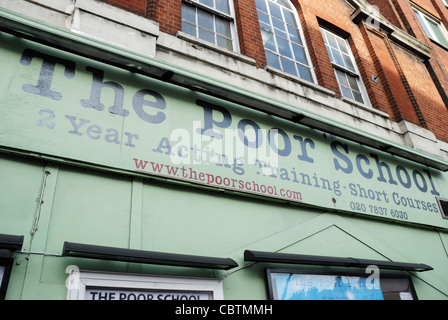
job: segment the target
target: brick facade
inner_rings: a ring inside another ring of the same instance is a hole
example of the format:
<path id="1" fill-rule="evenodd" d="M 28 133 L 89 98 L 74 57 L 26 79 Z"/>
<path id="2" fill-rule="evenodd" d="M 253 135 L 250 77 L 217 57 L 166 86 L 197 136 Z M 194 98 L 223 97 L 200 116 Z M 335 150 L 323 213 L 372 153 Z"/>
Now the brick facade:
<path id="1" fill-rule="evenodd" d="M 101 2 L 116 6 L 127 10 L 134 13 L 141 15 L 146 15 L 146 2 L 148 1 L 142 0 L 102 0 L 98 1 Z"/>
<path id="2" fill-rule="evenodd" d="M 165 33 L 174 34 L 182 29 L 181 25 L 182 11 L 181 5 L 181 1 L 177 0 L 139 0 L 143 3 L 146 3 L 146 14 L 148 18 L 158 22 L 160 27 L 160 31 Z"/>
<path id="3" fill-rule="evenodd" d="M 319 27 L 325 26 L 347 37 L 369 97 L 372 107 L 388 114 L 391 120 L 397 122 L 405 120 L 429 130 L 441 141 L 448 142 L 448 128 L 444 119 L 448 119 L 448 97 L 446 93 L 448 86 L 448 49 L 436 44 L 428 38 L 413 11 L 411 4 L 408 0 L 370 0 L 371 4 L 378 7 L 381 14 L 394 26 L 404 31 L 421 42 L 432 48 L 430 59 L 404 47 L 389 37 L 388 32 L 369 27 L 365 21 L 352 21 L 353 8 L 349 3 L 341 0 L 291 0 L 297 9 L 318 84 L 335 92 L 337 97 L 341 96 L 336 78 Z M 234 0 L 235 20 L 241 54 L 255 59 L 257 67 L 263 67 L 267 64 L 255 5 L 255 0 Z M 142 15 L 159 23 L 160 31 L 175 35 L 182 27 L 182 15 L 181 0 L 101 0 Z M 415 0 L 414 3 L 438 19 L 448 28 L 448 8 L 439 0 Z"/>
<path id="4" fill-rule="evenodd" d="M 254 1 L 239 0 L 235 0 L 235 13 L 241 53 L 255 59 L 258 66 L 266 66 L 266 59 L 263 47 L 263 43 L 258 22 L 258 18 Z"/>

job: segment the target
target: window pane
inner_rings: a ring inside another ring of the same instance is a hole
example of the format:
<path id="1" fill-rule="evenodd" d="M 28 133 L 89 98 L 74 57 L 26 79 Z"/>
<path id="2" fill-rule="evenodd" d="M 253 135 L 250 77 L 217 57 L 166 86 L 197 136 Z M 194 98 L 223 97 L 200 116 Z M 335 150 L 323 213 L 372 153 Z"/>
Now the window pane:
<path id="1" fill-rule="evenodd" d="M 334 63 L 334 59 L 329 46 L 326 45 L 326 48 L 331 62 Z"/>
<path id="2" fill-rule="evenodd" d="M 269 21 L 269 24 L 267 24 L 261 21 L 258 22 L 260 22 L 260 26 L 262 29 L 263 31 L 263 29 L 268 31 L 269 32 L 273 33 L 272 27 Z"/>
<path id="3" fill-rule="evenodd" d="M 213 15 L 207 12 L 200 10 L 198 10 L 198 25 L 203 28 L 214 31 L 213 20 Z"/>
<path id="4" fill-rule="evenodd" d="M 439 34 L 441 34 L 439 28 L 438 24 L 431 20 L 426 18 L 425 20 L 426 20 L 429 26 L 433 33 L 437 36 Z M 439 39 L 434 39 L 437 40 Z"/>
<path id="5" fill-rule="evenodd" d="M 211 32 L 203 29 L 199 29 L 199 38 L 206 41 L 213 43 L 215 43 L 214 33 Z"/>
<path id="6" fill-rule="evenodd" d="M 353 90 L 354 99 L 359 102 L 362 103 L 364 103 L 364 101 L 361 93 L 354 91 Z"/>
<path id="7" fill-rule="evenodd" d="M 222 36 L 217 36 L 217 42 L 218 46 L 231 50 L 233 50 L 233 46 L 232 41 L 227 38 L 221 37 Z"/>
<path id="8" fill-rule="evenodd" d="M 187 22 L 183 22 L 182 25 L 182 31 L 186 33 L 195 37 L 197 36 L 196 33 L 196 26 L 188 23 Z"/>
<path id="9" fill-rule="evenodd" d="M 281 67 L 278 56 L 268 51 L 265 51 L 268 65 L 269 65 L 275 68 L 280 69 L 281 69 Z"/>
<path id="10" fill-rule="evenodd" d="M 285 0 L 278 0 L 277 3 L 282 6 L 288 9 L 291 9 L 292 10 L 291 6 L 289 2 Z"/>
<path id="11" fill-rule="evenodd" d="M 301 47 L 294 44 L 293 45 L 293 49 L 295 57 L 296 60 L 304 64 L 308 64 L 304 49 Z"/>
<path id="12" fill-rule="evenodd" d="M 288 32 L 290 37 L 289 37 L 291 41 L 297 43 L 301 45 L 303 45 L 302 42 L 299 32 L 299 30 L 293 27 L 289 26 L 288 27 Z"/>
<path id="13" fill-rule="evenodd" d="M 352 92 L 350 89 L 343 86 L 341 86 L 341 91 L 343 92 L 341 92 L 343 96 L 348 98 L 350 99 L 354 99 Z"/>
<path id="14" fill-rule="evenodd" d="M 216 18 L 216 32 L 221 35 L 225 36 L 229 38 L 231 37 L 231 32 L 230 23 L 224 19 Z"/>
<path id="15" fill-rule="evenodd" d="M 342 86 L 349 87 L 349 83 L 346 77 L 346 74 L 338 70 L 336 70 L 337 79 L 339 84 Z"/>
<path id="16" fill-rule="evenodd" d="M 336 40 L 338 44 L 341 51 L 346 54 L 350 54 L 349 53 L 347 46 L 347 42 L 342 39 L 338 37 L 336 37 Z"/>
<path id="17" fill-rule="evenodd" d="M 286 23 L 295 27 L 297 26 L 296 23 L 295 18 L 293 12 L 292 12 L 288 10 L 283 10 L 283 11 L 285 17 Z"/>
<path id="18" fill-rule="evenodd" d="M 336 70 L 336 73 L 337 79 L 341 89 L 341 94 L 345 97 L 350 98 L 348 99 L 353 99 L 361 103 L 365 103 L 362 95 L 360 91 L 358 80 L 357 78 L 350 75 L 346 74 L 342 71 Z"/>
<path id="19" fill-rule="evenodd" d="M 279 20 L 275 18 L 273 18 L 272 21 L 274 27 L 283 31 L 286 31 L 284 22 Z"/>
<path id="20" fill-rule="evenodd" d="M 358 85 L 358 81 L 355 77 L 348 75 L 347 74 L 347 78 L 348 78 L 351 89 L 355 90 L 359 92 L 360 90 Z"/>
<path id="21" fill-rule="evenodd" d="M 276 38 L 278 46 L 279 52 L 281 55 L 286 56 L 290 58 L 293 58 L 291 50 L 289 45 L 289 41 L 287 41 L 287 40 L 277 36 Z"/>
<path id="22" fill-rule="evenodd" d="M 256 0 L 256 7 L 257 9 L 267 13 L 268 12 L 266 4 L 266 1 L 264 0 Z"/>
<path id="23" fill-rule="evenodd" d="M 328 45 L 334 48 L 338 49 L 338 47 L 336 39 L 334 35 L 328 32 L 326 32 L 328 41 Z"/>
<path id="24" fill-rule="evenodd" d="M 220 11 L 230 15 L 230 11 L 229 2 L 228 0 L 216 0 L 216 9 Z"/>
<path id="25" fill-rule="evenodd" d="M 308 68 L 302 65 L 298 64 L 297 65 L 297 66 L 299 70 L 300 77 L 305 80 L 312 82 L 312 76 L 310 68 Z"/>
<path id="26" fill-rule="evenodd" d="M 354 72 L 355 72 L 355 68 L 352 61 L 351 57 L 347 55 L 343 54 L 342 53 L 343 60 L 344 58 L 345 66 L 346 68 Z"/>
<path id="27" fill-rule="evenodd" d="M 274 30 L 275 34 L 280 36 L 284 38 L 287 38 L 288 37 L 286 32 L 280 30 L 276 28 L 274 28 Z"/>
<path id="28" fill-rule="evenodd" d="M 268 15 L 260 11 L 258 13 L 258 17 L 259 21 L 263 22 L 270 25 L 271 23 L 271 22 Z"/>
<path id="29" fill-rule="evenodd" d="M 420 23 L 424 29 L 427 35 L 431 38 L 432 38 L 431 32 L 429 30 L 426 25 L 424 21 L 424 17 L 422 17 L 422 14 L 416 10 L 413 11 L 416 13 L 416 14 L 420 22 Z"/>
<path id="30" fill-rule="evenodd" d="M 214 7 L 213 0 L 202 0 L 198 1 L 202 4 L 203 4 L 212 8 Z M 220 0 L 218 1 L 222 1 L 224 0 Z"/>
<path id="31" fill-rule="evenodd" d="M 428 22 L 436 38 L 435 40 L 442 44 L 446 46 L 448 45 L 448 43 L 444 35 L 441 30 L 440 25 L 435 22 L 431 20 L 427 19 Z"/>
<path id="32" fill-rule="evenodd" d="M 280 20 L 284 20 L 283 19 L 280 8 L 279 6 L 269 1 L 270 14 L 274 17 Z"/>
<path id="33" fill-rule="evenodd" d="M 264 46 L 265 48 L 273 51 L 277 51 L 276 48 L 276 47 L 273 34 L 267 31 L 262 29 L 262 35 Z"/>
<path id="34" fill-rule="evenodd" d="M 279 35 L 285 38 L 287 37 L 285 26 L 283 22 L 278 20 L 274 18 L 272 20 L 274 27 L 274 32 Z"/>
<path id="35" fill-rule="evenodd" d="M 334 59 L 334 63 L 335 63 L 339 65 L 344 67 L 344 61 L 341 54 L 338 50 L 331 48 L 331 51 Z"/>
<path id="36" fill-rule="evenodd" d="M 298 75 L 297 72 L 294 62 L 290 60 L 285 58 L 281 58 L 281 62 L 283 67 L 283 71 L 293 75 L 296 76 Z"/>
<path id="37" fill-rule="evenodd" d="M 182 19 L 186 21 L 193 23 L 191 24 L 196 24 L 196 11 L 194 7 L 189 5 L 184 4 L 182 7 Z"/>

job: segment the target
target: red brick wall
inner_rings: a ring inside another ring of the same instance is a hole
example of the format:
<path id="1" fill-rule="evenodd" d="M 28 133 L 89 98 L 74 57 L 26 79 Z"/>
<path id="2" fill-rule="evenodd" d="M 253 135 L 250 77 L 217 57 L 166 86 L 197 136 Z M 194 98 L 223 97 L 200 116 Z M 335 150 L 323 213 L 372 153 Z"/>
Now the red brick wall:
<path id="1" fill-rule="evenodd" d="M 405 30 L 405 26 L 401 20 L 399 15 L 393 3 L 393 0 L 369 0 L 369 4 L 376 6 L 381 14 L 390 22 L 397 27 L 403 30 Z"/>
<path id="2" fill-rule="evenodd" d="M 422 8 L 436 17 L 440 19 L 441 19 L 441 17 L 438 13 L 432 2 L 432 0 L 413 0 L 413 2 Z"/>
<path id="3" fill-rule="evenodd" d="M 395 46 L 395 52 L 400 63 L 401 64 L 406 66 L 403 70 L 417 104 L 424 119 L 428 129 L 435 133 L 440 139 L 445 140 L 448 138 L 448 127 L 446 121 L 448 118 L 448 111 L 443 102 L 433 81 L 431 81 L 431 77 L 424 63 L 412 54 L 405 50 Z"/>
<path id="4" fill-rule="evenodd" d="M 147 8 L 147 17 L 159 23 L 160 31 L 171 34 L 176 34 L 177 31 L 181 31 L 182 27 L 182 13 L 181 0 L 147 0 L 148 3 Z"/>
<path id="5" fill-rule="evenodd" d="M 377 109 L 391 111 L 385 105 L 387 98 L 382 87 L 373 82 L 371 76 L 378 74 L 371 52 L 365 41 L 363 34 L 363 30 L 350 19 L 353 10 L 346 2 L 337 0 L 329 1 L 321 0 L 317 1 L 313 0 L 292 0 L 298 9 L 314 68 L 319 84 L 335 92 L 340 97 L 339 87 L 334 74 L 334 70 L 329 58 L 321 33 L 320 26 L 325 26 L 342 35 L 348 39 L 349 43 L 362 77 L 363 82 L 367 90 L 372 106 Z"/>
<path id="6" fill-rule="evenodd" d="M 448 117 L 448 50 L 439 46 L 429 39 L 415 14 L 409 1 L 407 0 L 390 0 L 393 4 L 393 8 L 398 14 L 400 20 L 405 27 L 405 30 L 419 40 L 432 48 L 431 57 L 428 61 L 422 62 L 409 53 L 404 54 L 402 50 L 394 49 L 395 52 L 405 76 L 411 97 L 410 101 L 419 107 L 416 111 L 416 115 L 421 118 L 419 123 L 424 125 L 435 134 L 438 139 L 448 142 L 448 135 L 446 121 Z M 444 4 L 438 0 L 414 0 L 413 2 L 439 19 L 446 29 L 448 26 L 448 10 Z M 401 110 L 405 110 L 404 119 L 414 122 L 410 116 L 409 108 L 400 105 Z M 370 0 L 368 1 L 380 2 L 386 0 Z"/>
<path id="7" fill-rule="evenodd" d="M 434 48 L 431 59 L 425 61 L 390 41 L 387 34 L 367 28 L 364 22 L 356 24 L 350 19 L 354 9 L 344 0 L 291 0 L 297 9 L 314 69 L 319 85 L 334 91 L 340 96 L 338 84 L 324 44 L 320 28 L 323 24 L 346 36 L 350 45 L 373 107 L 390 115 L 391 120 L 396 121 L 406 120 L 432 130 L 439 139 L 448 142 L 448 127 L 443 119 L 448 119 L 448 97 L 445 93 L 448 89 L 448 51 L 435 45 L 429 40 L 416 17 L 408 0 L 369 0 L 371 4 L 378 6 L 382 14 L 394 25 Z M 234 0 L 236 24 L 241 54 L 254 58 L 258 67 L 265 67 L 266 61 L 261 34 L 258 23 L 255 0 Z M 161 32 L 174 34 L 182 28 L 181 18 L 182 18 L 181 0 L 100 0 L 145 16 L 159 23 Z M 448 9 L 438 0 L 414 0 L 421 6 L 439 18 L 447 25 Z M 378 84 L 372 80 L 372 75 L 378 76 Z"/>
<path id="8" fill-rule="evenodd" d="M 374 98 L 372 102 L 373 107 L 390 115 L 392 121 L 400 121 L 404 119 L 400 110 L 400 106 L 406 108 L 413 108 L 407 96 L 406 91 L 402 83 L 399 75 L 396 71 L 394 59 L 390 54 L 389 47 L 387 44 L 387 38 L 381 33 L 366 29 L 365 24 L 361 24 L 362 34 L 373 60 L 375 71 L 374 75 L 378 80 L 378 84 L 372 84 L 371 88 Z M 414 122 L 417 122 L 416 117 Z"/>
<path id="9" fill-rule="evenodd" d="M 147 0 L 98 0 L 96 1 L 101 2 L 120 7 L 129 11 L 143 16 L 146 15 L 146 4 Z"/>

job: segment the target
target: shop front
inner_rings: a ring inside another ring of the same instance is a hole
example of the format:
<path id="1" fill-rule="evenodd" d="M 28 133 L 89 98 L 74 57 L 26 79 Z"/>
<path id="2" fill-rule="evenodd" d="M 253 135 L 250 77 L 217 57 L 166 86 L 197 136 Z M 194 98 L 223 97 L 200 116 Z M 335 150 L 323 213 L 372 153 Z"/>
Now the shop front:
<path id="1" fill-rule="evenodd" d="M 0 260 L 1 293 L 8 299 L 168 300 L 255 299 L 447 299 L 448 281 L 445 275 L 448 221 L 446 205 L 448 190 L 447 162 L 388 140 L 371 136 L 301 110 L 299 106 L 287 106 L 266 97 L 256 97 L 251 93 L 148 58 L 76 35 L 22 21 L 10 13 L 2 12 L 1 51 L 0 183 L 3 191 L 0 197 L 0 234 L 7 239 L 22 239 L 20 245 L 5 247 L 5 262 Z"/>

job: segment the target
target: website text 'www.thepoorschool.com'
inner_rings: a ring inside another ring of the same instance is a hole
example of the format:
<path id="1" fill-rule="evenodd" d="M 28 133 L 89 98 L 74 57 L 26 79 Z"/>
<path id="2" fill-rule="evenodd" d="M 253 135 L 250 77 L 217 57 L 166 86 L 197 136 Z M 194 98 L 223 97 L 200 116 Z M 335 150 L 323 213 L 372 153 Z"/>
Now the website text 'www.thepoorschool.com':
<path id="1" fill-rule="evenodd" d="M 293 190 L 281 188 L 274 185 L 267 185 L 255 182 L 254 180 L 248 181 L 249 180 L 236 179 L 213 174 L 190 168 L 173 166 L 161 163 L 137 159 L 134 159 L 136 171 L 177 179 L 189 181 L 216 187 L 221 187 L 228 189 L 256 194 L 264 195 L 278 198 L 282 198 L 294 201 L 302 202 L 302 197 L 301 193 Z"/>

